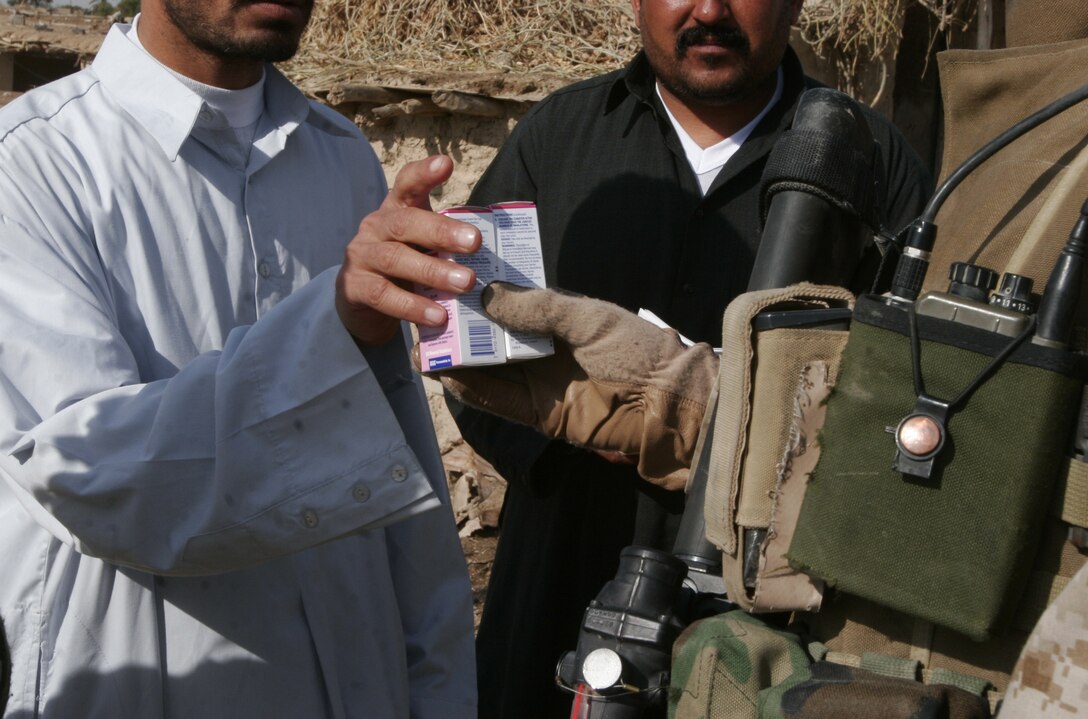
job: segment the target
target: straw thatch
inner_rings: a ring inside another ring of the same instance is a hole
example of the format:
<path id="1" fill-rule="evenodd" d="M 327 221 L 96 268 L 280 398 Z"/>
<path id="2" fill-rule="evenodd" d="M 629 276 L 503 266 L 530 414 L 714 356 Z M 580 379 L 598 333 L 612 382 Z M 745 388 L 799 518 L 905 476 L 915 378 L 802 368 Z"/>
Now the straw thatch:
<path id="1" fill-rule="evenodd" d="M 818 56 L 830 60 L 837 69 L 841 89 L 856 95 L 858 80 L 864 66 L 872 61 L 883 65 L 889 55 L 893 55 L 901 34 L 904 14 L 908 5 L 919 5 L 936 17 L 934 36 L 964 29 L 976 10 L 976 0 L 809 0 L 805 6 L 800 25 L 800 36 Z"/>
<path id="2" fill-rule="evenodd" d="M 286 67 L 289 74 L 308 85 L 329 85 L 350 75 L 375 71 L 413 73 L 440 68 L 459 71 L 525 74 L 551 74 L 573 79 L 588 76 L 619 67 L 638 51 L 639 41 L 629 0 L 324 0 L 316 4 L 315 15 L 299 57 Z M 801 37 L 822 56 L 833 55 L 844 73 L 879 55 L 897 43 L 904 6 L 917 2 L 938 17 L 940 31 L 963 22 L 973 9 L 974 0 L 807 0 L 800 23 Z"/>
<path id="3" fill-rule="evenodd" d="M 918 4 L 930 11 L 938 20 L 938 32 L 963 27 L 974 10 L 974 0 L 810 0 L 805 6 L 800 25 L 803 39 L 819 51 L 834 49 L 845 54 L 877 57 L 899 38 L 901 17 L 908 4 Z"/>
<path id="4" fill-rule="evenodd" d="M 639 42 L 628 0 L 326 0 L 318 3 L 299 57 L 285 68 L 290 75 L 309 84 L 334 81 L 348 75 L 373 71 L 415 73 L 441 68 L 449 71 L 554 75 L 570 78 L 584 77 L 622 65 L 636 53 Z"/>

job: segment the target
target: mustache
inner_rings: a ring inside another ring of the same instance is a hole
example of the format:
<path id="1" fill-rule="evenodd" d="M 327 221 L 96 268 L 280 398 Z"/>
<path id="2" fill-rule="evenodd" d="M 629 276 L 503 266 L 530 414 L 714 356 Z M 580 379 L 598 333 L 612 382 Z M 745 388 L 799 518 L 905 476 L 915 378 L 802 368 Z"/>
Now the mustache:
<path id="1" fill-rule="evenodd" d="M 678 36 L 676 43 L 676 58 L 682 58 L 690 47 L 697 44 L 712 44 L 736 51 L 743 56 L 747 56 L 750 46 L 747 36 L 738 28 L 723 26 L 708 26 L 698 25 L 682 31 Z"/>

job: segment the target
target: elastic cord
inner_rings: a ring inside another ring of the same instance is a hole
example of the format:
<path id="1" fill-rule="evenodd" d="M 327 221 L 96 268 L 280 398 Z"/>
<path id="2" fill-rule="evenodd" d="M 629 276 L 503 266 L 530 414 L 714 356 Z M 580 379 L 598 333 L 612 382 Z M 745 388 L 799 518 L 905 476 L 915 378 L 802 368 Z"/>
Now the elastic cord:
<path id="1" fill-rule="evenodd" d="M 1036 321 L 1036 316 L 1032 314 L 1025 329 L 1008 344 L 960 393 L 955 399 L 947 404 L 950 411 L 962 405 L 979 386 L 995 372 L 1000 365 L 1033 333 Z M 911 347 L 911 354 L 914 389 L 917 397 L 927 396 L 922 375 L 920 340 L 917 329 L 917 317 L 914 305 L 911 304 L 908 311 Z"/>

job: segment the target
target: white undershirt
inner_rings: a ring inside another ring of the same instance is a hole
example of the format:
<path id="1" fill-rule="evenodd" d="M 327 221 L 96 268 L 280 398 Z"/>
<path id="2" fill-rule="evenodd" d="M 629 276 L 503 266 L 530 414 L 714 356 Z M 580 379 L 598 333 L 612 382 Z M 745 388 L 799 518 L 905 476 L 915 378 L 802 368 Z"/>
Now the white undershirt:
<path id="1" fill-rule="evenodd" d="M 749 123 L 729 137 L 705 149 L 699 146 L 682 126 L 671 112 L 661 95 L 660 84 L 656 83 L 655 88 L 669 119 L 676 131 L 689 163 L 696 175 L 704 196 L 720 170 L 737 151 L 765 115 L 782 96 L 784 80 L 782 68 L 778 67 L 776 79 L 776 86 L 773 96 L 758 114 Z"/>
<path id="2" fill-rule="evenodd" d="M 251 144 L 264 108 L 264 93 L 265 75 L 263 69 L 260 79 L 254 84 L 246 88 L 234 90 L 216 87 L 199 82 L 162 65 L 176 78 L 200 97 L 210 109 L 220 114 L 225 118 L 227 126 L 233 130 L 243 146 Z M 146 53 L 148 52 L 139 40 L 138 33 L 139 14 L 137 14 L 127 35 L 128 39 Z"/>

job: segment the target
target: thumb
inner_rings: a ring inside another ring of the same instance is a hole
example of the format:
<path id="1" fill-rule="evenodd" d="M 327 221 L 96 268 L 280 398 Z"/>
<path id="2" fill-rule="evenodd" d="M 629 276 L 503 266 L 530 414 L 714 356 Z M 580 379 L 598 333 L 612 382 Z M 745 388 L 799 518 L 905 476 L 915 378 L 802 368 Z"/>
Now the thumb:
<path id="1" fill-rule="evenodd" d="M 496 322 L 509 329 L 559 337 L 575 348 L 609 335 L 618 324 L 633 321 L 642 325 L 644 321 L 617 305 L 571 292 L 555 289 L 527 288 L 504 282 L 493 282 L 482 290 L 481 300 L 484 311 Z"/>
<path id="2" fill-rule="evenodd" d="M 408 207 L 430 210 L 430 191 L 448 180 L 453 170 L 453 162 L 448 156 L 436 155 L 425 159 L 409 163 L 398 172 L 393 185 L 383 203 L 383 207 L 403 208 Z"/>

